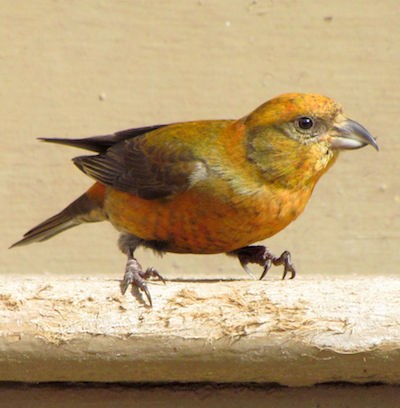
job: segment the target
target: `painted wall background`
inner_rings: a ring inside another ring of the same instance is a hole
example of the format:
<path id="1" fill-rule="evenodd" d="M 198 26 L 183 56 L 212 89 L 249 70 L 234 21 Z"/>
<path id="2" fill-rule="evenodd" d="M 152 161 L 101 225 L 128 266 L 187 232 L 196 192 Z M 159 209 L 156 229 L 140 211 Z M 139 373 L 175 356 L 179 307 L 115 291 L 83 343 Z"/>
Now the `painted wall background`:
<path id="1" fill-rule="evenodd" d="M 399 272 L 400 256 L 400 143 L 399 139 L 400 89 L 400 6 L 397 0 L 380 2 L 365 0 L 327 2 L 293 1 L 117 1 L 89 0 L 85 2 L 43 0 L 19 3 L 0 1 L 0 96 L 0 127 L 2 146 L 0 150 L 1 234 L 0 241 L 0 272 L 8 274 L 112 275 L 120 279 L 126 260 L 116 247 L 117 233 L 106 223 L 78 227 L 44 243 L 11 250 L 6 249 L 28 229 L 61 209 L 85 190 L 92 182 L 74 167 L 69 159 L 83 151 L 37 142 L 36 137 L 81 137 L 107 133 L 131 127 L 196 119 L 236 118 L 246 114 L 263 102 L 278 94 L 290 91 L 323 93 L 339 101 L 352 118 L 359 121 L 377 137 L 381 150 L 378 154 L 371 148 L 345 154 L 319 184 L 304 214 L 292 225 L 266 243 L 274 252 L 290 249 L 300 275 L 321 274 L 393 274 Z M 144 265 L 155 265 L 166 277 L 181 276 L 246 277 L 236 261 L 225 256 L 166 255 L 162 260 L 145 251 L 137 254 Z M 282 270 L 272 269 L 270 278 L 279 279 Z"/>

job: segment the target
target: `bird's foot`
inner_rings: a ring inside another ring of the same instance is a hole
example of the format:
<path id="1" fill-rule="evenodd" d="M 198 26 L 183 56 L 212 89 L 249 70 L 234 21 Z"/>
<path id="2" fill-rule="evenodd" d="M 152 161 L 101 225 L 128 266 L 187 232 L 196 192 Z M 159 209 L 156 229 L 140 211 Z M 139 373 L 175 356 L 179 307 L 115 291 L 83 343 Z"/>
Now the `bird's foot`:
<path id="1" fill-rule="evenodd" d="M 148 268 L 144 271 L 142 267 L 138 261 L 134 257 L 129 257 L 127 262 L 126 267 L 125 273 L 120 285 L 122 294 L 126 294 L 125 293 L 129 285 L 136 287 L 144 292 L 149 302 L 150 307 L 152 307 L 152 299 L 149 290 L 147 286 L 146 280 L 152 277 L 158 278 L 160 280 L 165 283 L 164 278 L 152 267 Z"/>
<path id="2" fill-rule="evenodd" d="M 274 256 L 265 246 L 249 246 L 245 247 L 242 247 L 230 253 L 237 256 L 244 270 L 252 276 L 247 264 L 254 263 L 263 267 L 264 269 L 260 277 L 260 281 L 264 278 L 272 265 L 284 265 L 284 270 L 282 278 L 283 280 L 290 272 L 290 279 L 293 279 L 296 275 L 296 271 L 294 265 L 291 260 L 291 256 L 289 251 L 285 251 L 278 257 Z"/>

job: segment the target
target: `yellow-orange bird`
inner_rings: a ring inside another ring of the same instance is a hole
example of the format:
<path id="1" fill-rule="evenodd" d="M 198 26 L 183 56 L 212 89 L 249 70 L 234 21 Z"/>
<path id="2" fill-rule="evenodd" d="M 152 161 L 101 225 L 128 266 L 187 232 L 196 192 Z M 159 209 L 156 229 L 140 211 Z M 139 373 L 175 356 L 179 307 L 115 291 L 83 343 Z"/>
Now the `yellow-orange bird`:
<path id="1" fill-rule="evenodd" d="M 42 139 L 46 141 L 74 146 L 94 151 L 96 155 L 80 156 L 73 159 L 78 168 L 97 181 L 92 187 L 62 211 L 30 230 L 13 247 L 43 240 L 81 223 L 108 220 L 120 232 L 119 247 L 128 257 L 125 274 L 121 286 L 124 293 L 130 284 L 143 290 L 151 305 L 151 298 L 145 280 L 152 276 L 161 277 L 154 268 L 143 269 L 133 255 L 137 247 L 144 246 L 162 252 L 205 254 L 225 253 L 237 256 L 245 270 L 250 262 L 264 267 L 262 279 L 272 264 L 284 266 L 283 278 L 289 273 L 292 279 L 296 274 L 288 250 L 276 257 L 265 246 L 249 245 L 272 236 L 284 228 L 302 212 L 311 195 L 316 183 L 335 161 L 340 151 L 359 148 L 369 144 L 378 149 L 375 140 L 364 127 L 344 115 L 341 106 L 331 99 L 320 95 L 293 93 L 279 96 L 265 103 L 240 120 L 209 120 L 159 125 L 122 131 L 111 135 L 77 139 Z"/>

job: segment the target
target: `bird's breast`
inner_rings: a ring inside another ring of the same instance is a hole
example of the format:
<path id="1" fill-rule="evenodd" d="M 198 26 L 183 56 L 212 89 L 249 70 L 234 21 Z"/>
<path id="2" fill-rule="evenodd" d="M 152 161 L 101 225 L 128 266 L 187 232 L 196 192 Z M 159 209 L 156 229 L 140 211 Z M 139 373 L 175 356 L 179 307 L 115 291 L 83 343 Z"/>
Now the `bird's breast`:
<path id="1" fill-rule="evenodd" d="M 239 194 L 221 184 L 220 188 L 213 187 L 213 192 L 206 186 L 194 189 L 178 194 L 171 199 L 153 200 L 146 200 L 136 196 L 109 188 L 105 202 L 105 209 L 110 221 L 118 230 L 130 233 L 145 240 L 162 242 L 166 251 L 181 253 L 215 253 L 228 252 L 272 236 L 284 228 L 302 212 L 311 193 L 310 189 L 304 189 L 300 191 L 278 190 L 270 190 L 265 187 L 260 188 L 250 194 Z"/>

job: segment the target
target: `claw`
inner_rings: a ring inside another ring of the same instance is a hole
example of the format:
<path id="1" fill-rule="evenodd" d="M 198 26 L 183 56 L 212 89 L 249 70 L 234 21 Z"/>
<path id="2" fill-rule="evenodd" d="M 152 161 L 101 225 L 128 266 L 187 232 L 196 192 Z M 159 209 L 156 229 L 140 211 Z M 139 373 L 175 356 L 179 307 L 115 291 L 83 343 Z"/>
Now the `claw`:
<path id="1" fill-rule="evenodd" d="M 158 271 L 151 267 L 144 271 L 143 271 L 142 267 L 136 259 L 129 255 L 128 259 L 125 272 L 123 279 L 120 284 L 121 292 L 124 295 L 129 285 L 134 286 L 144 292 L 149 303 L 150 307 L 152 307 L 152 300 L 150 292 L 147 286 L 146 280 L 151 277 L 155 277 L 162 281 L 165 285 L 165 280 L 158 272 Z"/>
<path id="2" fill-rule="evenodd" d="M 255 276 L 254 275 L 249 268 L 247 263 L 241 262 L 241 265 L 245 271 L 251 278 L 255 279 Z"/>
<path id="3" fill-rule="evenodd" d="M 280 262 L 276 264 L 280 264 L 284 263 L 284 272 L 282 278 L 284 280 L 288 272 L 292 273 L 289 279 L 293 279 L 296 275 L 296 272 L 294 266 L 291 261 L 291 255 L 289 251 L 284 251 L 278 259 L 277 262 Z"/>
<path id="4" fill-rule="evenodd" d="M 124 278 L 120 283 L 120 289 L 123 296 L 125 294 L 127 289 L 129 285 L 129 282 L 125 279 L 125 275 Z"/>
<path id="5" fill-rule="evenodd" d="M 143 291 L 144 291 L 149 303 L 150 308 L 151 307 L 153 306 L 152 304 L 152 300 L 149 290 L 147 286 L 147 284 L 143 283 L 142 286 L 137 286 Z"/>
<path id="6" fill-rule="evenodd" d="M 247 247 L 240 248 L 230 253 L 230 255 L 234 255 L 238 256 L 240 262 L 245 271 L 251 276 L 253 276 L 248 268 L 248 263 L 256 263 L 264 268 L 259 280 L 262 280 L 268 272 L 272 265 L 278 266 L 284 264 L 284 270 L 282 278 L 284 280 L 289 272 L 292 280 L 296 275 L 296 271 L 291 259 L 290 251 L 285 251 L 278 257 L 274 256 L 265 246 L 249 246 Z"/>
<path id="7" fill-rule="evenodd" d="M 271 267 L 272 265 L 272 261 L 269 259 L 267 259 L 265 264 L 264 269 L 259 279 L 260 280 L 262 280 L 265 276 Z"/>
<path id="8" fill-rule="evenodd" d="M 162 277 L 156 269 L 152 267 L 149 267 L 146 271 L 144 277 L 146 279 L 150 277 L 155 277 L 159 279 L 164 284 L 166 284 L 166 280 Z"/>

